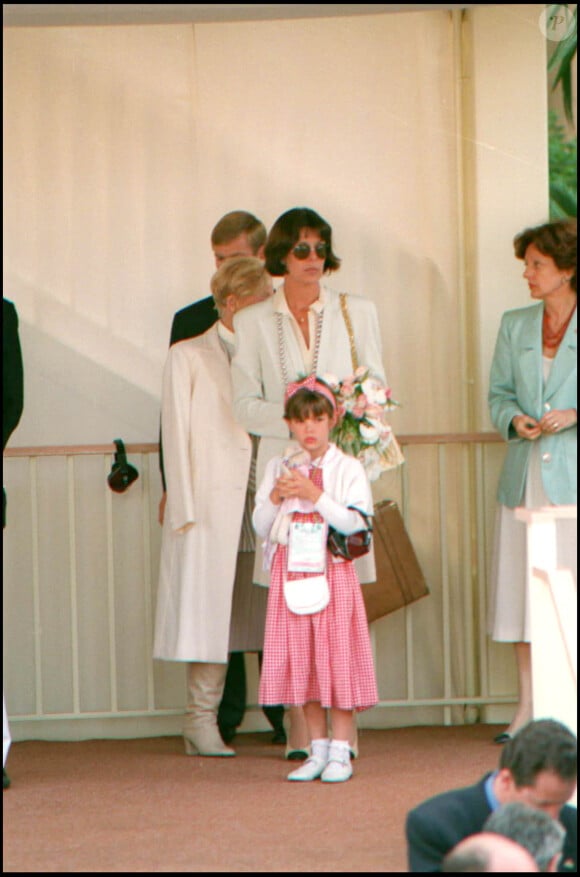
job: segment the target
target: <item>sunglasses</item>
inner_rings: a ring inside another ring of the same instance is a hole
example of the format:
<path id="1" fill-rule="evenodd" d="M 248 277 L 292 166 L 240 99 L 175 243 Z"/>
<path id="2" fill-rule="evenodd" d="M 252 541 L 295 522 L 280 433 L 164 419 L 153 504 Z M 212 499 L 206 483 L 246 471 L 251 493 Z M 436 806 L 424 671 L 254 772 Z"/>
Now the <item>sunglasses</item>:
<path id="1" fill-rule="evenodd" d="M 310 255 L 312 249 L 318 258 L 325 259 L 327 255 L 328 249 L 327 244 L 321 241 L 312 248 L 307 242 L 302 242 L 296 245 L 292 250 L 293 255 L 299 260 L 306 260 Z"/>

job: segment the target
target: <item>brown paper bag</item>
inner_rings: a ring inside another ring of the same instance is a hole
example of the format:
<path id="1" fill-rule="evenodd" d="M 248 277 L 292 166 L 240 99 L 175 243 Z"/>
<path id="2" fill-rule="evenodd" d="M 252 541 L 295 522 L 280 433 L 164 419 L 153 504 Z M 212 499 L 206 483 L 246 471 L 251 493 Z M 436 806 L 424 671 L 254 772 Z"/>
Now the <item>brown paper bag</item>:
<path id="1" fill-rule="evenodd" d="M 369 623 L 419 599 L 429 594 L 429 590 L 397 504 L 391 500 L 386 500 L 375 505 L 373 523 L 373 540 L 377 578 L 376 582 L 363 584 L 361 588 Z"/>

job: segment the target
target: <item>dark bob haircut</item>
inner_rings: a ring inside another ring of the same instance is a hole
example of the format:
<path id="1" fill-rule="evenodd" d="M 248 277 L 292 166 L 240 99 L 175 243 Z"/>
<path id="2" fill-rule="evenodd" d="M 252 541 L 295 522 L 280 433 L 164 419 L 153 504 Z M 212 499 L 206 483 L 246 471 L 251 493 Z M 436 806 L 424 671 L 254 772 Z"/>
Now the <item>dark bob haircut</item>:
<path id="1" fill-rule="evenodd" d="M 332 231 L 330 225 L 318 214 L 310 208 L 299 207 L 290 209 L 279 217 L 270 230 L 265 247 L 265 258 L 267 271 L 273 276 L 282 276 L 286 274 L 287 270 L 284 259 L 299 240 L 301 231 L 306 228 L 319 233 L 321 240 L 327 244 L 327 254 L 324 264 L 324 273 L 337 270 L 340 266 L 340 259 L 332 252 Z"/>
<path id="2" fill-rule="evenodd" d="M 526 229 L 514 238 L 514 246 L 515 254 L 518 259 L 524 259 L 528 246 L 533 245 L 544 255 L 552 258 L 556 266 L 560 269 L 572 271 L 570 283 L 572 289 L 577 292 L 577 219 L 565 219 Z"/>

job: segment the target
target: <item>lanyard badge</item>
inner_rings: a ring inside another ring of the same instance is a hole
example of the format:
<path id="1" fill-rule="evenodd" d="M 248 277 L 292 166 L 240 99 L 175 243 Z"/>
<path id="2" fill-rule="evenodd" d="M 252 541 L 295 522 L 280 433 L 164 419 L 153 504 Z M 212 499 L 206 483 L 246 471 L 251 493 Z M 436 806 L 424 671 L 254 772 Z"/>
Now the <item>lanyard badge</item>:
<path id="1" fill-rule="evenodd" d="M 291 523 L 290 528 L 288 548 L 288 572 L 300 572 L 321 573 L 325 571 L 326 561 L 326 534 L 327 528 L 325 522 L 304 522 L 296 521 Z"/>

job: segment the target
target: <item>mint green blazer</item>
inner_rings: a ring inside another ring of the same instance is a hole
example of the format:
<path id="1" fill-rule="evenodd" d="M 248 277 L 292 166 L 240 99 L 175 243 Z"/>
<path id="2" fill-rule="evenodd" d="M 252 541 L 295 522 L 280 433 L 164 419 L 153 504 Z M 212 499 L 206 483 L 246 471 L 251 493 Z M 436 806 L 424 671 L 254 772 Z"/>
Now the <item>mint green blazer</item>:
<path id="1" fill-rule="evenodd" d="M 577 408 L 577 316 L 575 311 L 555 357 L 547 383 L 543 387 L 542 364 L 542 332 L 543 302 L 505 312 L 502 318 L 490 371 L 489 408 L 493 424 L 508 443 L 507 453 L 500 476 L 497 496 L 499 502 L 511 508 L 522 504 L 530 455 L 533 442 L 519 437 L 511 425 L 513 415 L 526 414 L 538 420 L 549 409 Z M 577 425 L 559 433 L 541 436 L 536 441 L 540 443 L 543 486 L 550 501 L 555 504 L 577 504 Z"/>

